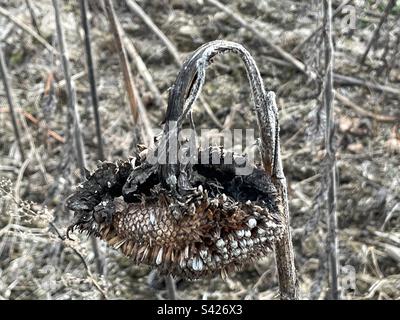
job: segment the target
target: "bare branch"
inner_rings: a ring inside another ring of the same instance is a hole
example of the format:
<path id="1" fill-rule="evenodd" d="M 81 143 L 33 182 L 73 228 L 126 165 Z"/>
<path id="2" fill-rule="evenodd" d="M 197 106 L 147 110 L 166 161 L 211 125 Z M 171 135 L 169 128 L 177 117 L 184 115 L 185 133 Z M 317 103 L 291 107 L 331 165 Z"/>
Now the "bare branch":
<path id="1" fill-rule="evenodd" d="M 28 120 L 35 125 L 36 125 L 40 128 L 42 128 L 42 125 L 38 119 L 28 112 L 23 110 L 22 108 L 18 108 L 14 111 L 21 114 Z M 48 136 L 53 138 L 57 141 L 61 143 L 65 143 L 65 139 L 56 132 L 52 130 L 47 128 L 47 130 Z M 10 111 L 2 108 L 0 108 L 0 113 L 3 112 L 8 112 Z"/>
<path id="2" fill-rule="evenodd" d="M 356 104 L 347 97 L 341 94 L 337 91 L 335 91 L 335 98 L 345 106 L 350 108 L 361 115 L 364 116 L 368 117 L 380 122 L 395 123 L 396 123 L 400 122 L 400 117 L 384 115 L 374 113 L 366 110 Z"/>
<path id="3" fill-rule="evenodd" d="M 135 124 L 137 123 L 138 115 L 138 106 L 137 97 L 135 93 L 135 86 L 132 75 L 130 70 L 126 53 L 125 48 L 122 42 L 122 30 L 117 19 L 112 2 L 108 0 L 106 0 L 105 5 L 110 26 L 114 38 L 117 51 L 119 53 L 120 63 L 122 68 L 125 86 L 127 91 L 131 110 L 133 118 Z"/>
<path id="4" fill-rule="evenodd" d="M 59 48 L 60 46 L 60 53 L 61 57 L 64 76 L 66 82 L 66 86 L 68 101 L 67 123 L 73 122 L 75 141 L 76 145 L 77 159 L 78 165 L 80 169 L 81 175 L 83 178 L 85 176 L 85 172 L 86 164 L 84 153 L 84 148 L 81 131 L 79 115 L 77 110 L 76 103 L 76 94 L 73 82 L 71 78 L 70 69 L 67 50 L 64 38 L 64 34 L 62 28 L 61 17 L 58 0 L 52 0 L 54 9 L 57 33 Z"/>

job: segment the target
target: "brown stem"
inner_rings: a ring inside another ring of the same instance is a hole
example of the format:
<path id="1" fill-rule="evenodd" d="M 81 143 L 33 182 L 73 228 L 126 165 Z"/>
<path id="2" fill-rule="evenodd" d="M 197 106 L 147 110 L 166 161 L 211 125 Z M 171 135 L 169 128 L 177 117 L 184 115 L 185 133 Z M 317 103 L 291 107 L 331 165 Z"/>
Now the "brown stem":
<path id="1" fill-rule="evenodd" d="M 206 44 L 197 49 L 184 63 L 180 71 L 169 95 L 168 106 L 166 115 L 164 132 L 166 137 L 174 131 L 171 125 L 177 125 L 176 130 L 179 132 L 183 119 L 189 114 L 192 106 L 198 97 L 202 88 L 205 78 L 206 69 L 216 55 L 231 52 L 238 54 L 244 62 L 250 84 L 256 112 L 257 112 L 259 123 L 268 123 L 268 126 L 260 126 L 262 140 L 261 151 L 267 173 L 272 176 L 273 158 L 275 147 L 275 122 L 274 118 L 275 110 L 271 109 L 270 101 L 267 97 L 259 71 L 254 60 L 246 49 L 241 45 L 233 42 L 217 40 Z M 162 167 L 162 174 L 166 182 L 173 175 L 177 174 L 175 165 L 168 164 Z M 269 111 L 266 113 L 260 113 L 264 109 Z M 170 158 L 167 153 L 167 160 Z"/>

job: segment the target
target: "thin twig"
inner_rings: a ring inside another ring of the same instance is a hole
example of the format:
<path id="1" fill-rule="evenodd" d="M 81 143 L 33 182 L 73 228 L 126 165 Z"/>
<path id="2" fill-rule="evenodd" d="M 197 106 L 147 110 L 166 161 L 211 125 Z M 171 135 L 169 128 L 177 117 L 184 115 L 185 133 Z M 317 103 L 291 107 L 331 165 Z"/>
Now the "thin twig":
<path id="1" fill-rule="evenodd" d="M 373 34 L 370 40 L 367 45 L 366 49 L 360 60 L 360 64 L 363 65 L 368 54 L 373 44 L 375 43 L 379 36 L 380 30 L 382 26 L 386 20 L 389 14 L 395 5 L 396 4 L 396 0 L 388 0 L 388 3 L 382 15 L 378 25 Z"/>
<path id="2" fill-rule="evenodd" d="M 19 21 L 14 17 L 13 17 L 11 13 L 5 9 L 1 7 L 0 8 L 0 14 L 7 18 L 8 19 L 21 29 L 29 34 L 34 38 L 41 44 L 49 51 L 54 54 L 58 54 L 57 50 L 52 46 L 41 36 L 35 31 L 31 28 L 25 24 Z"/>
<path id="3" fill-rule="evenodd" d="M 347 75 L 344 75 L 334 72 L 333 76 L 336 84 L 351 85 L 356 85 L 365 87 L 371 90 L 376 90 L 382 92 L 393 94 L 400 96 L 400 89 L 392 86 L 380 84 L 381 83 L 376 83 L 366 80 Z M 276 58 L 266 56 L 266 60 L 276 65 L 281 66 L 292 68 L 292 64 L 283 60 Z M 395 52 L 394 57 L 395 57 L 398 52 Z"/>
<path id="4" fill-rule="evenodd" d="M 78 256 L 82 263 L 87 273 L 88 278 L 99 292 L 104 299 L 108 299 L 106 292 L 99 284 L 92 273 L 88 264 L 83 256 L 79 251 L 66 241 L 66 238 L 58 228 L 54 222 L 49 221 L 49 225 L 54 231 L 56 235 L 63 244 L 67 247 L 72 249 L 74 253 Z M 19 185 L 23 176 L 23 172 L 28 164 L 30 160 L 29 159 L 24 162 L 24 164 L 19 171 L 17 179 L 15 188 L 14 195 L 8 191 L 1 188 L 1 191 L 5 192 L 5 193 L 10 195 L 11 201 L 17 206 L 21 206 L 19 194 Z M 37 214 L 32 208 L 27 208 L 31 214 L 35 215 Z"/>
<path id="5" fill-rule="evenodd" d="M 97 92 L 96 85 L 96 79 L 95 79 L 93 62 L 91 46 L 91 38 L 89 24 L 87 15 L 88 10 L 87 5 L 87 0 L 80 0 L 81 23 L 84 30 L 85 38 L 85 50 L 89 82 L 90 83 L 91 101 L 92 103 L 96 129 L 97 143 L 98 159 L 103 160 L 105 159 L 103 146 L 103 142 L 101 128 L 99 112 L 99 105 Z"/>
<path id="6" fill-rule="evenodd" d="M 336 300 L 340 299 L 338 275 L 339 271 L 338 252 L 337 224 L 336 205 L 336 166 L 335 151 L 333 146 L 334 126 L 334 112 L 333 103 L 334 99 L 333 80 L 333 67 L 334 63 L 333 59 L 332 26 L 332 5 L 331 0 L 323 0 L 324 25 L 325 65 L 325 73 L 323 99 L 326 117 L 325 144 L 326 155 L 328 160 L 326 171 L 328 185 L 327 196 L 327 212 L 328 228 L 327 249 L 329 265 L 330 275 L 331 294 L 332 298 Z"/>
<path id="7" fill-rule="evenodd" d="M 15 26 L 12 22 L 9 22 L 3 29 L 3 30 L 0 36 L 0 42 L 5 42 L 8 37 L 9 37 L 13 30 Z"/>
<path id="8" fill-rule="evenodd" d="M 34 96 L 37 97 L 46 92 L 46 87 L 41 83 L 39 84 L 34 86 L 31 91 L 34 92 Z M 75 81 L 81 78 L 86 75 L 86 72 L 85 71 L 81 71 L 71 76 L 71 80 L 74 81 Z M 54 85 L 56 89 L 60 89 L 66 85 L 66 83 L 65 79 L 63 79 L 55 83 L 55 85 Z"/>
<path id="9" fill-rule="evenodd" d="M 30 130 L 27 124 L 26 119 L 25 117 L 21 117 L 21 122 L 27 137 L 27 139 L 29 143 L 31 151 L 36 159 L 45 184 L 48 184 L 48 179 L 46 174 L 46 170 L 45 166 L 36 146 Z"/>
<path id="10" fill-rule="evenodd" d="M 113 5 L 111 0 L 106 0 L 105 5 L 112 33 L 113 33 L 116 46 L 119 53 L 120 64 L 123 72 L 125 87 L 127 91 L 132 115 L 135 125 L 137 122 L 139 114 L 144 131 L 142 135 L 143 140 L 149 145 L 151 145 L 153 140 L 153 134 L 151 128 L 150 122 L 148 118 L 146 110 L 140 97 L 132 76 L 129 65 L 124 45 L 122 41 L 123 35 L 123 31 L 117 18 L 114 11 Z"/>
<path id="11" fill-rule="evenodd" d="M 58 238 L 68 247 L 72 249 L 74 253 L 78 256 L 82 263 L 87 273 L 89 279 L 102 296 L 103 299 L 108 300 L 108 298 L 106 292 L 98 283 L 95 279 L 94 276 L 91 271 L 90 268 L 82 254 L 75 248 L 73 246 L 69 245 L 65 242 L 66 238 L 66 237 L 62 235 L 62 234 L 54 223 L 50 221 L 49 224 L 54 230 Z"/>
<path id="12" fill-rule="evenodd" d="M 391 71 L 394 69 L 395 65 L 398 60 L 398 58 L 400 50 L 400 32 L 399 30 L 396 38 L 395 43 L 393 47 L 393 52 L 389 62 L 387 64 L 386 74 L 386 78 L 389 79 Z M 400 28 L 400 17 L 398 20 L 398 31 Z"/>
<path id="13" fill-rule="evenodd" d="M 3 81 L 4 90 L 5 90 L 8 102 L 12 123 L 16 140 L 21 158 L 22 162 L 24 162 L 25 158 L 24 150 L 22 144 L 19 130 L 16 117 L 15 110 L 16 109 L 11 90 L 11 87 L 9 81 L 9 77 L 6 64 L 2 46 L 0 44 L 0 69 Z"/>
<path id="14" fill-rule="evenodd" d="M 305 73 L 313 79 L 318 78 L 316 73 L 312 70 L 311 70 L 301 62 L 278 46 L 271 43 L 265 35 L 264 35 L 249 23 L 245 21 L 242 17 L 216 0 L 204 0 L 207 2 L 215 6 L 229 15 L 244 27 L 248 29 L 262 42 L 271 47 L 274 51 L 280 55 L 283 61 L 275 58 L 269 59 L 273 63 L 282 65 L 291 66 Z M 373 89 L 398 95 L 400 95 L 400 89 L 390 86 L 386 86 L 379 84 L 375 84 L 369 81 L 355 78 L 334 73 L 333 76 L 335 81 L 364 86 Z M 347 106 L 351 107 L 356 104 L 348 102 Z M 337 95 L 338 100 L 344 96 Z M 344 103 L 344 99 L 342 99 L 341 103 Z M 346 102 L 350 101 L 348 98 Z"/>

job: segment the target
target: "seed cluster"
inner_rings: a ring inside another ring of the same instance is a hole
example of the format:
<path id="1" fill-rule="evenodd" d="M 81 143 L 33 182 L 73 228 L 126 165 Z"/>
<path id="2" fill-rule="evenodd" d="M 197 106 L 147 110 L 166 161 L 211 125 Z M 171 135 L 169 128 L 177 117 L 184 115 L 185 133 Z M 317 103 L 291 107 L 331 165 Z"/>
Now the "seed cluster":
<path id="1" fill-rule="evenodd" d="M 170 212 L 173 200 L 168 195 L 162 194 L 156 198 L 150 198 L 140 203 L 127 203 L 119 198 L 114 199 L 115 211 L 111 225 L 101 224 L 99 234 L 110 245 L 118 249 L 138 263 L 143 263 L 158 268 L 161 273 L 177 275 L 190 279 L 194 279 L 219 272 L 224 275 L 228 272 L 235 270 L 252 260 L 261 257 L 271 250 L 274 243 L 282 234 L 283 226 L 277 214 L 250 201 L 246 203 L 239 203 L 224 194 L 211 199 L 201 186 L 202 199 L 195 202 L 196 211 L 185 214 L 177 220 Z"/>
<path id="2" fill-rule="evenodd" d="M 163 274 L 170 274 L 189 279 L 195 279 L 220 272 L 223 276 L 264 255 L 272 249 L 275 243 L 282 235 L 284 228 L 277 206 L 280 202 L 275 188 L 265 171 L 255 166 L 249 175 L 237 176 L 235 170 L 241 163 L 245 163 L 245 157 L 235 154 L 229 154 L 220 148 L 211 148 L 208 156 L 221 159 L 220 165 L 198 163 L 187 169 L 184 176 L 175 177 L 178 187 L 160 179 L 159 167 L 149 163 L 140 155 L 127 161 L 119 161 L 115 163 L 101 162 L 97 170 L 87 178 L 67 200 L 67 207 L 75 212 L 74 220 L 66 233 L 78 229 L 99 237 L 115 248 L 120 250 L 138 264 L 142 263 L 156 268 Z M 238 163 L 229 161 L 231 157 L 235 159 L 242 159 Z"/>

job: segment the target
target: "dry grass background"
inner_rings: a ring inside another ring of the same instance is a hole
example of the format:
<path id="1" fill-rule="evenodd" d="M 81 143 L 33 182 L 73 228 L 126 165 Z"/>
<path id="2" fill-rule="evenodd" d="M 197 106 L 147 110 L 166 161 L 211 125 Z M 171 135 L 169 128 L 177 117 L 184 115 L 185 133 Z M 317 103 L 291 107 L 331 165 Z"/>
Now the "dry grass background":
<path id="1" fill-rule="evenodd" d="M 73 234 L 74 241 L 60 239 L 72 217 L 62 206 L 79 178 L 71 147 L 61 141 L 66 137 L 66 96 L 60 59 L 5 17 L 0 15 L 0 39 L 7 60 L 26 160 L 21 161 L 14 135 L 4 89 L 0 88 L 0 299 L 143 299 L 166 298 L 166 291 L 151 289 L 148 284 L 149 268 L 134 265 L 120 254 L 100 244 L 106 258 L 107 272 L 103 277 L 97 274 L 90 242 L 84 235 Z M 337 208 L 339 223 L 340 266 L 355 271 L 355 290 L 343 292 L 346 299 L 400 299 L 400 174 L 400 144 L 399 121 L 380 121 L 378 115 L 400 117 L 400 66 L 399 62 L 400 6 L 398 2 L 382 27 L 379 38 L 362 67 L 358 62 L 384 9 L 385 1 L 355 1 L 357 15 L 356 28 L 346 32 L 341 26 L 342 14 L 334 20 L 335 72 L 395 88 L 393 92 L 377 90 L 369 86 L 335 82 L 335 89 L 371 115 L 335 101 L 338 178 Z M 326 266 L 326 228 L 323 172 L 324 168 L 322 136 L 323 116 L 319 82 L 310 80 L 283 62 L 251 32 L 205 1 L 143 0 L 137 2 L 177 47 L 182 59 L 204 42 L 221 39 L 239 42 L 249 49 L 259 66 L 267 88 L 277 93 L 280 115 L 284 167 L 288 181 L 294 245 L 302 299 L 325 299 L 328 290 Z M 131 119 L 118 58 L 107 20 L 96 1 L 90 1 L 92 39 L 106 159 L 112 161 L 131 155 L 138 140 Z M 290 52 L 322 23 L 320 1 L 242 1 L 224 1 L 273 42 Z M 159 127 L 164 115 L 168 93 L 179 69 L 170 54 L 159 40 L 127 7 L 124 1 L 115 1 L 116 13 L 123 27 L 150 71 L 163 99 L 163 107 L 159 108 L 134 65 L 132 72 L 153 127 Z M 251 110 L 250 92 L 244 69 L 235 57 L 227 56 L 219 59 L 209 72 L 203 95 L 222 124 L 230 118 L 232 128 L 256 128 L 255 114 Z M 180 284 L 178 294 L 188 299 L 277 299 L 278 291 L 274 259 L 272 255 L 235 274 L 227 281 L 217 278 Z M 62 18 L 75 84 L 89 171 L 97 164 L 95 128 L 85 67 L 84 50 L 78 0 L 62 1 Z M 32 1 L 41 35 L 57 49 L 54 14 L 50 0 Z M 323 54 L 322 38 L 318 35 L 296 53 L 296 57 L 318 72 Z M 0 6 L 21 22 L 32 27 L 31 18 L 25 0 L 0 1 Z M 194 118 L 199 128 L 215 127 L 209 115 L 197 104 Z M 58 139 L 48 136 L 46 127 L 61 135 Z M 40 125 L 35 125 L 26 114 L 39 120 Z M 353 279 L 342 271 L 341 280 Z M 47 87 L 52 80 L 55 86 L 54 92 Z M 336 9 L 340 1 L 332 1 Z M 317 114 L 322 120 L 318 127 Z"/>

